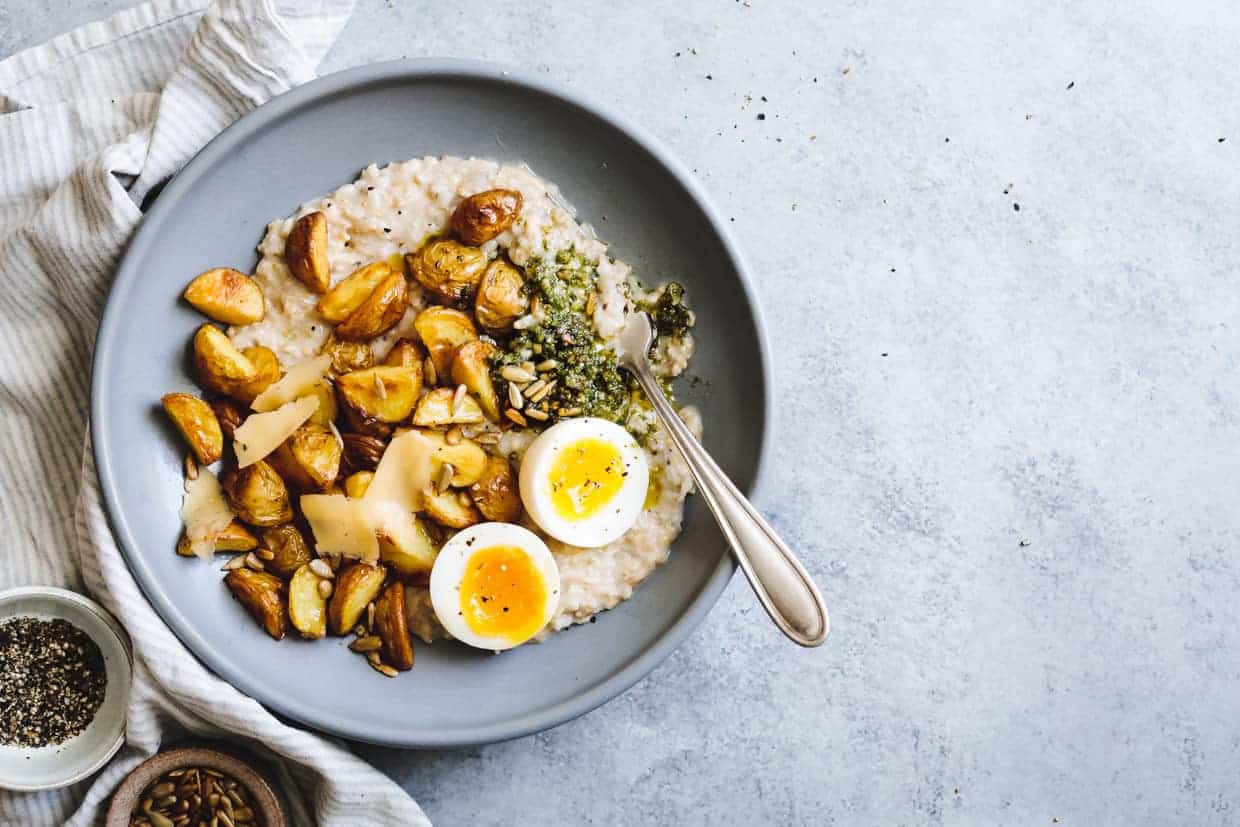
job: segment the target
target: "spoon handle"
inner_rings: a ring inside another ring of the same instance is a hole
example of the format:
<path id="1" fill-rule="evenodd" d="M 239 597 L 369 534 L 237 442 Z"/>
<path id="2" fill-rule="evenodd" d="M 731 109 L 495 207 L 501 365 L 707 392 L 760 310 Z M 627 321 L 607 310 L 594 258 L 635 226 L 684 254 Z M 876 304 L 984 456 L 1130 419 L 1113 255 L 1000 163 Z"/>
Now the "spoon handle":
<path id="1" fill-rule="evenodd" d="M 828 613 L 819 591 L 801 564 L 773 530 L 723 472 L 697 440 L 667 400 L 644 359 L 635 361 L 632 371 L 685 460 L 701 494 L 712 512 L 759 600 L 776 625 L 791 639 L 802 646 L 811 647 L 820 645 L 829 633 Z"/>

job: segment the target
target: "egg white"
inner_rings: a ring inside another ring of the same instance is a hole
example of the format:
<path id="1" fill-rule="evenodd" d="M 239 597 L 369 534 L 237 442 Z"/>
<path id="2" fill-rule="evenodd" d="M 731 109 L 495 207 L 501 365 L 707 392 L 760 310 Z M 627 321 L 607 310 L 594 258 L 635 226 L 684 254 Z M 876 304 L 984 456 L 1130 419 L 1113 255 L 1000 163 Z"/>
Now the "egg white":
<path id="1" fill-rule="evenodd" d="M 510 649 L 530 639 L 514 640 L 508 637 L 481 635 L 472 629 L 461 614 L 459 587 L 463 580 L 469 560 L 476 552 L 495 546 L 515 547 L 523 551 L 540 574 L 546 597 L 540 630 L 551 620 L 557 608 L 559 599 L 559 572 L 553 556 L 541 538 L 523 527 L 507 523 L 491 522 L 477 524 L 458 532 L 443 545 L 432 568 L 429 585 L 432 607 L 440 623 L 453 638 L 474 647 L 495 651 Z"/>
<path id="2" fill-rule="evenodd" d="M 646 455 L 631 434 L 621 426 L 601 418 L 581 417 L 562 421 L 544 431 L 530 444 L 521 462 L 519 480 L 520 494 L 527 514 L 547 534 L 567 544 L 585 548 L 599 547 L 618 539 L 633 525 L 642 510 L 647 493 L 649 471 Z M 580 519 L 569 519 L 559 513 L 552 500 L 551 470 L 563 450 L 581 440 L 590 438 L 606 442 L 616 449 L 625 467 L 626 474 L 619 489 L 610 501 L 595 514 Z"/>

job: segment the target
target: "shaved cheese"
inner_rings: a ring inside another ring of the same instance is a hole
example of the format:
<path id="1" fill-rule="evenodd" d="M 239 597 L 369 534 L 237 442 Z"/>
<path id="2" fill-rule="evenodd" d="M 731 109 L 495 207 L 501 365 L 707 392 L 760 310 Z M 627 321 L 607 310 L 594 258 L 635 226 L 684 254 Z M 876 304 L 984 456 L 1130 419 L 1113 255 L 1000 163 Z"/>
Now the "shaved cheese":
<path id="1" fill-rule="evenodd" d="M 269 412 L 310 393 L 331 366 L 331 357 L 327 355 L 320 355 L 294 366 L 279 380 L 269 386 L 255 397 L 251 405 L 252 409 L 259 412 Z"/>
<path id="2" fill-rule="evenodd" d="M 417 431 L 409 431 L 394 438 L 387 447 L 362 498 L 370 502 L 384 501 L 394 503 L 409 513 L 420 511 L 422 507 L 423 491 L 431 485 L 432 460 L 437 444 Z"/>
<path id="3" fill-rule="evenodd" d="M 217 478 L 207 468 L 199 468 L 197 478 L 185 480 L 185 495 L 182 506 L 181 515 L 185 525 L 185 532 L 192 552 L 201 559 L 208 560 L 214 555 L 216 539 L 233 521 L 234 515 L 228 506 Z"/>
<path id="4" fill-rule="evenodd" d="M 264 458 L 277 448 L 303 424 L 319 407 L 318 397 L 308 396 L 285 404 L 271 412 L 252 414 L 235 430 L 234 443 L 238 466 L 244 468 Z"/>
<path id="5" fill-rule="evenodd" d="M 314 534 L 317 551 L 321 554 L 337 554 L 371 563 L 378 559 L 379 548 L 369 505 L 361 500 L 354 500 L 338 494 L 331 495 L 313 494 L 300 497 L 300 506 Z"/>

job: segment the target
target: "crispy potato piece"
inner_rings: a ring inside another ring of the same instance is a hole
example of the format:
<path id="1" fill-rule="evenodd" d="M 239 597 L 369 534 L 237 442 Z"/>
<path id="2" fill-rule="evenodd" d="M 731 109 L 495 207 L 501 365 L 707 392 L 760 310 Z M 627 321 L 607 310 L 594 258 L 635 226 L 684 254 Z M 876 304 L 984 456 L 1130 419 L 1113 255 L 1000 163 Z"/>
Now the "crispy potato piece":
<path id="1" fill-rule="evenodd" d="M 224 397 L 211 400 L 210 404 L 224 436 L 231 440 L 234 436 L 236 430 L 244 420 L 248 414 L 236 400 Z"/>
<path id="2" fill-rule="evenodd" d="M 515 523 L 522 513 L 522 502 L 520 496 L 517 477 L 508 460 L 502 457 L 488 456 L 483 475 L 468 489 L 476 507 L 486 519 L 491 521 Z"/>
<path id="3" fill-rule="evenodd" d="M 327 601 L 319 591 L 320 578 L 306 565 L 302 565 L 292 575 L 288 589 L 288 610 L 289 618 L 293 626 L 304 639 L 318 639 L 326 636 L 326 611 Z"/>
<path id="4" fill-rule="evenodd" d="M 296 222 L 287 236 L 284 254 L 285 261 L 291 273 L 313 292 L 323 294 L 329 289 L 331 277 L 327 251 L 328 241 L 327 221 L 322 212 L 316 211 L 302 216 Z"/>
<path id="5" fill-rule="evenodd" d="M 426 525 L 419 519 L 411 515 L 408 530 L 397 532 L 384 533 L 379 538 L 380 560 L 389 566 L 396 577 L 404 581 L 420 583 L 428 582 L 430 572 L 438 553 L 438 546 L 428 533 Z"/>
<path id="6" fill-rule="evenodd" d="M 380 637 L 383 643 L 382 651 L 384 661 L 399 670 L 406 671 L 413 667 L 414 655 L 406 618 L 405 603 L 405 586 L 399 582 L 392 582 L 381 593 L 375 601 L 375 628 L 371 631 Z"/>
<path id="7" fill-rule="evenodd" d="M 205 324 L 198 329 L 193 339 L 193 362 L 198 383 L 206 389 L 228 396 L 235 385 L 253 380 L 258 374 L 256 366 L 244 355 L 234 347 L 226 335 L 213 325 Z"/>
<path id="8" fill-rule="evenodd" d="M 260 321 L 265 316 L 265 301 L 263 292 L 258 283 L 248 276 L 232 268 L 214 268 L 201 273 L 190 282 L 183 294 L 186 301 L 202 313 L 215 321 L 231 325 L 246 325 Z"/>
<path id="9" fill-rule="evenodd" d="M 452 229 L 465 244 L 480 245 L 494 238 L 510 227 L 518 217 L 523 205 L 523 198 L 520 192 L 508 189 L 493 189 L 467 196 L 456 208 L 451 219 Z"/>
<path id="10" fill-rule="evenodd" d="M 373 418 L 385 423 L 399 422 L 407 418 L 414 408 L 421 388 L 421 370 L 398 367 L 379 366 L 342 375 L 337 379 L 336 387 L 341 403 L 346 409 L 364 417 Z"/>
<path id="11" fill-rule="evenodd" d="M 414 321 L 415 330 L 428 350 L 433 364 L 439 376 L 444 377 L 449 374 L 452 360 L 458 347 L 465 343 L 478 339 L 477 331 L 468 315 L 458 310 L 437 306 L 427 308 L 420 312 Z"/>
<path id="12" fill-rule="evenodd" d="M 267 527 L 289 522 L 293 516 L 288 490 L 282 478 L 266 460 L 260 460 L 244 468 L 230 469 L 224 473 L 221 482 L 226 500 L 236 516 L 248 524 L 260 527 Z"/>
<path id="13" fill-rule="evenodd" d="M 358 471 L 346 478 L 344 485 L 345 494 L 349 497 L 355 499 L 359 499 L 364 496 L 367 489 L 374 476 L 373 471 Z"/>
<path id="14" fill-rule="evenodd" d="M 232 594 L 272 638 L 279 640 L 285 636 L 287 621 L 284 596 L 286 586 L 282 580 L 264 571 L 255 571 L 248 568 L 239 568 L 229 571 L 223 580 Z"/>
<path id="15" fill-rule="evenodd" d="M 343 322 L 347 318 L 371 295 L 381 282 L 392 274 L 392 268 L 385 262 L 373 262 L 357 269 L 350 275 L 333 286 L 317 303 L 317 311 L 326 319 L 335 323 Z"/>
<path id="16" fill-rule="evenodd" d="M 214 549 L 215 553 L 251 551 L 258 546 L 258 540 L 241 523 L 233 521 L 216 538 Z M 178 542 L 177 551 L 179 555 L 188 557 L 195 556 L 190 543 L 188 536 L 183 534 Z"/>
<path id="17" fill-rule="evenodd" d="M 449 444 L 442 433 L 428 430 L 420 430 L 422 436 L 434 442 L 436 446 L 431 456 L 432 467 L 431 480 L 437 480 L 443 463 L 452 464 L 454 471 L 450 484 L 455 487 L 467 487 L 479 481 L 486 471 L 488 455 L 479 445 L 465 438 L 455 444 Z"/>
<path id="18" fill-rule="evenodd" d="M 319 402 L 318 408 L 311 416 L 308 422 L 327 428 L 335 421 L 337 414 L 337 408 L 334 389 L 330 381 L 326 379 L 322 379 L 317 383 L 309 394 L 315 396 Z"/>
<path id="19" fill-rule="evenodd" d="M 404 367 L 421 371 L 426 354 L 418 344 L 409 338 L 402 338 L 395 343 L 385 358 L 382 364 L 386 366 Z"/>
<path id="20" fill-rule="evenodd" d="M 450 239 L 430 240 L 414 253 L 406 254 L 406 263 L 413 278 L 425 289 L 446 304 L 452 304 L 465 300 L 471 295 L 482 277 L 488 262 L 486 254 L 481 250 Z"/>
<path id="21" fill-rule="evenodd" d="M 359 562 L 339 573 L 336 579 L 335 589 L 328 605 L 328 625 L 331 632 L 337 635 L 347 634 L 356 624 L 369 603 L 378 595 L 386 577 L 387 572 L 384 566 Z"/>
<path id="22" fill-rule="evenodd" d="M 463 384 L 476 399 L 486 417 L 493 422 L 498 422 L 500 417 L 499 403 L 491 377 L 491 361 L 496 351 L 495 345 L 481 340 L 476 340 L 461 345 L 457 350 L 451 366 L 450 374 L 454 383 Z"/>
<path id="23" fill-rule="evenodd" d="M 471 498 L 463 492 L 449 490 L 438 494 L 431 492 L 424 492 L 423 501 L 423 508 L 427 515 L 440 524 L 448 528 L 463 529 L 482 521 L 482 515 L 471 503 L 462 501 L 462 497 L 467 501 Z"/>
<path id="24" fill-rule="evenodd" d="M 485 421 L 485 416 L 477 401 L 470 394 L 465 394 L 457 405 L 455 401 L 455 390 L 451 388 L 435 388 L 419 400 L 413 417 L 413 425 L 420 427 L 444 427 L 454 424 L 478 424 Z"/>
<path id="25" fill-rule="evenodd" d="M 382 439 L 362 434 L 346 433 L 341 436 L 344 443 L 344 465 L 350 472 L 365 471 L 371 471 L 376 468 L 386 448 L 386 442 Z"/>
<path id="26" fill-rule="evenodd" d="M 408 285 L 403 273 L 390 273 L 375 289 L 336 329 L 336 336 L 348 340 L 369 340 L 385 333 L 400 321 L 408 307 Z"/>
<path id="27" fill-rule="evenodd" d="M 338 375 L 369 368 L 374 365 L 374 354 L 370 344 L 366 342 L 345 341 L 336 337 L 334 333 L 329 336 L 321 349 L 319 353 L 329 355 L 332 360 L 332 371 Z"/>
<path id="28" fill-rule="evenodd" d="M 274 352 L 265 346 L 255 345 L 244 349 L 242 353 L 256 367 L 256 374 L 253 379 L 233 384 L 229 395 L 248 406 L 266 388 L 281 378 L 283 371 L 277 356 Z"/>
<path id="29" fill-rule="evenodd" d="M 299 428 L 269 456 L 268 460 L 282 477 L 292 486 L 303 491 L 320 491 L 333 483 L 339 474 L 343 447 L 328 427 L 306 423 Z"/>
<path id="30" fill-rule="evenodd" d="M 524 277 L 518 269 L 503 259 L 495 259 L 487 268 L 479 285 L 475 300 L 475 314 L 479 325 L 492 332 L 501 333 L 510 331 L 517 318 L 526 313 L 529 302 L 524 290 Z"/>
<path id="31" fill-rule="evenodd" d="M 221 458 L 223 450 L 223 431 L 214 410 L 203 400 L 190 394 L 182 393 L 171 393 L 163 396 L 162 403 L 165 410 L 201 465 L 210 465 Z"/>
<path id="32" fill-rule="evenodd" d="M 300 529 L 292 523 L 287 523 L 268 528 L 261 532 L 262 546 L 272 552 L 273 556 L 271 560 L 265 562 L 266 569 L 282 578 L 288 578 L 300 567 L 310 561 L 313 555 Z"/>

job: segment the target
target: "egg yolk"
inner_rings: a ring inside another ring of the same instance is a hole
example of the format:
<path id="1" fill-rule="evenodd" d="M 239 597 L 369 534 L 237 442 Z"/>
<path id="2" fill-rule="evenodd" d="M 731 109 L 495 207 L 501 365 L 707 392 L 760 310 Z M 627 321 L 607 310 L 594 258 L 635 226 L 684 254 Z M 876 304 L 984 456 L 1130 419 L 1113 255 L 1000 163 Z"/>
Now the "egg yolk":
<path id="1" fill-rule="evenodd" d="M 525 641 L 538 632 L 544 624 L 547 595 L 541 572 L 525 552 L 516 546 L 492 546 L 475 551 L 468 559 L 460 587 L 460 601 L 462 616 L 471 630 L 482 636 L 503 638 L 515 642 Z"/>
<path id="2" fill-rule="evenodd" d="M 552 504 L 561 517 L 574 521 L 591 517 L 608 504 L 622 488 L 627 472 L 620 452 L 609 442 L 594 438 L 583 438 L 560 449 L 549 475 Z"/>

